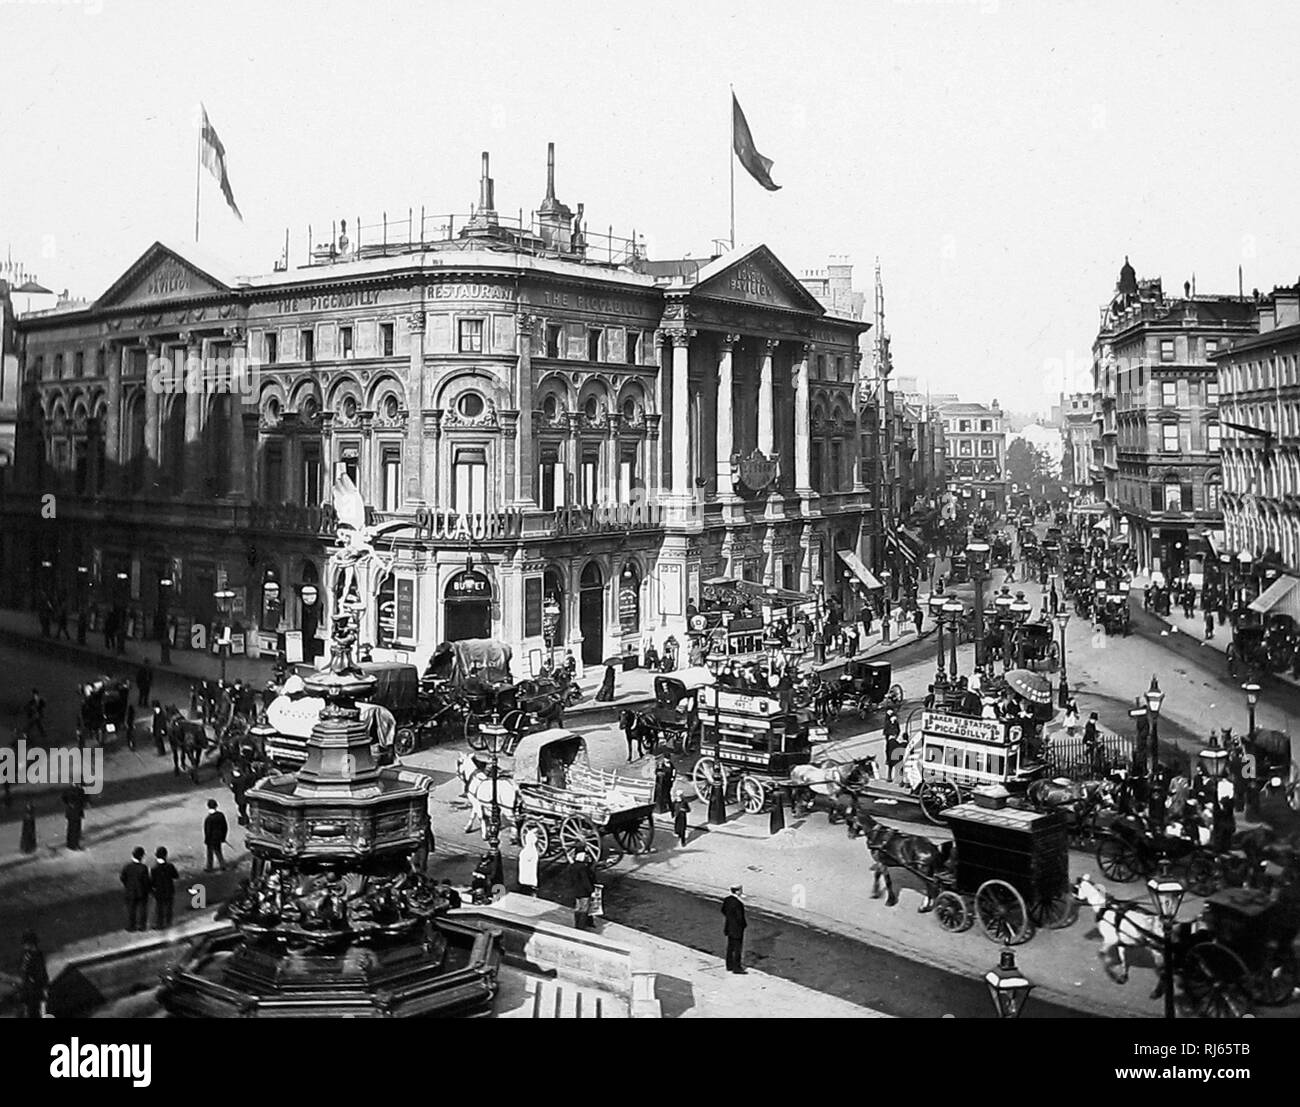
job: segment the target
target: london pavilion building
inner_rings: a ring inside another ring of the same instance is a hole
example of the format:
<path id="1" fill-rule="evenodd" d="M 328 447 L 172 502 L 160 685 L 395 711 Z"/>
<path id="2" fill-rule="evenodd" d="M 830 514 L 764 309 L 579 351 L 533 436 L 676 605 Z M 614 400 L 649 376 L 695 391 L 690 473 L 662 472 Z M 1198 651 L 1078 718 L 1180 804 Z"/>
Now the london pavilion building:
<path id="1" fill-rule="evenodd" d="M 485 156 L 478 205 L 470 217 L 412 215 L 406 223 L 336 229 L 303 265 L 243 279 L 189 251 L 155 243 L 95 303 L 18 320 L 24 385 L 14 489 L 5 502 L 3 553 L 11 607 L 58 596 L 71 607 L 124 610 L 131 633 L 148 638 L 167 626 L 179 646 L 207 647 L 215 625 L 232 620 L 238 648 L 313 652 L 329 610 L 335 530 L 329 503 L 334 479 L 348 473 L 364 497 L 381 573 L 363 637 L 377 657 L 423 661 L 441 640 L 494 635 L 531 663 L 566 649 L 587 665 L 674 635 L 681 644 L 711 580 L 747 580 L 784 594 L 847 591 L 840 551 L 862 554 L 870 502 L 861 478 L 857 382 L 863 321 L 833 316 L 765 246 L 732 250 L 709 261 L 650 262 L 632 239 L 588 235 L 581 217 L 555 198 L 552 156 L 545 200 L 527 221 L 498 216 Z"/>

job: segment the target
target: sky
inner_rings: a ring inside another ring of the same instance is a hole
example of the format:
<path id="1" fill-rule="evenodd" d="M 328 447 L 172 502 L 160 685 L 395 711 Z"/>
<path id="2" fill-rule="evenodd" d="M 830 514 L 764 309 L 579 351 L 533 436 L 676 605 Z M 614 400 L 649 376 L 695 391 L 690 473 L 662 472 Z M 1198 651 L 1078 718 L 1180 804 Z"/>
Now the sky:
<path id="1" fill-rule="evenodd" d="M 1300 4 L 1014 0 L 912 0 L 587 3 L 244 0 L 0 0 L 0 243 L 52 288 L 94 298 L 157 238 L 182 247 L 193 242 L 197 104 L 203 102 L 223 142 L 243 225 L 225 210 L 214 180 L 202 178 L 202 249 L 240 273 L 269 272 L 289 233 L 291 263 L 303 261 L 309 224 L 320 242 L 332 220 L 403 218 L 408 208 L 464 212 L 476 201 L 480 151 L 490 151 L 499 211 L 533 210 L 544 196 L 546 141 L 557 143 L 557 195 L 571 206 L 584 202 L 589 230 L 644 235 L 651 257 L 706 256 L 729 233 L 730 85 L 781 190 L 770 194 L 736 168 L 736 241 L 767 244 L 797 274 L 845 254 L 855 263 L 855 284 L 869 294 L 876 257 L 882 268 L 895 371 L 971 401 L 998 399 L 1009 410 L 1045 410 L 1062 386 L 1085 387 L 1098 320 L 1124 258 L 1174 292 L 1195 276 L 1197 293 L 1236 292 L 1240 265 L 1247 293 L 1300 277 L 1300 147 L 1292 135 Z"/>

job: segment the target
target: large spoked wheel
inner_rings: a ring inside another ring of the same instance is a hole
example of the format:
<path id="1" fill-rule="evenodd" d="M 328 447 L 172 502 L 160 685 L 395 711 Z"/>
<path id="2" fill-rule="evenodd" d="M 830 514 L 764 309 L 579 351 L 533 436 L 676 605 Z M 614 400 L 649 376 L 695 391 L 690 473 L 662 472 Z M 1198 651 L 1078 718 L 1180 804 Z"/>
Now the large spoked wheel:
<path id="1" fill-rule="evenodd" d="M 958 933 L 968 930 L 973 924 L 974 918 L 970 903 L 964 896 L 952 891 L 943 891 L 936 897 L 934 908 L 934 914 L 941 927 L 949 932 Z"/>
<path id="2" fill-rule="evenodd" d="M 1021 944 L 1032 936 L 1033 928 L 1024 899 L 1014 887 L 1003 880 L 988 880 L 980 886 L 976 893 L 974 904 L 976 916 L 986 936 L 995 943 L 1006 945 Z"/>
<path id="3" fill-rule="evenodd" d="M 1065 889 L 1053 895 L 1042 895 L 1030 903 L 1029 910 L 1030 920 L 1036 928 L 1063 929 L 1070 926 L 1077 919 L 1079 907 L 1077 901 L 1071 891 Z"/>
<path id="4" fill-rule="evenodd" d="M 466 742 L 470 749 L 479 752 L 485 751 L 488 747 L 488 737 L 481 730 L 479 726 L 479 718 L 472 712 L 467 712 L 464 721 L 464 732 Z"/>
<path id="5" fill-rule="evenodd" d="M 1293 762 L 1291 768 L 1290 775 L 1285 787 L 1286 802 L 1293 811 L 1300 812 L 1300 764 Z"/>
<path id="6" fill-rule="evenodd" d="M 740 777 L 738 784 L 738 797 L 745 814 L 757 814 L 761 812 L 766 804 L 767 798 L 766 790 L 761 780 L 754 776 L 745 774 Z"/>
<path id="7" fill-rule="evenodd" d="M 902 704 L 904 696 L 903 691 L 900 684 L 895 684 L 890 687 L 885 700 L 886 704 L 891 707 L 896 708 Z"/>
<path id="8" fill-rule="evenodd" d="M 539 856 L 545 857 L 553 854 L 558 847 L 558 842 L 553 836 L 545 823 L 535 818 L 529 818 L 524 821 L 520 827 L 520 839 L 523 840 L 530 831 L 534 835 L 535 843 Z"/>
<path id="9" fill-rule="evenodd" d="M 395 736 L 395 746 L 399 755 L 406 755 L 414 752 L 417 746 L 416 730 L 408 725 L 397 729 Z"/>
<path id="10" fill-rule="evenodd" d="M 602 840 L 598 829 L 590 819 L 583 815 L 567 815 L 561 824 L 559 832 L 559 845 L 566 859 L 571 862 L 581 850 L 599 864 L 602 857 Z"/>
<path id="11" fill-rule="evenodd" d="M 1103 873 L 1108 879 L 1121 883 L 1127 883 L 1135 879 L 1141 870 L 1140 860 L 1131 844 L 1116 836 L 1112 835 L 1104 838 L 1097 849 L 1097 862 Z"/>
<path id="12" fill-rule="evenodd" d="M 956 785 L 945 781 L 933 782 L 922 782 L 918 795 L 918 800 L 922 812 L 929 821 L 939 826 L 945 824 L 944 812 L 949 808 L 961 802 L 960 792 Z"/>
<path id="13" fill-rule="evenodd" d="M 1249 989 L 1249 973 L 1239 957 L 1229 948 L 1215 941 L 1195 945 L 1187 956 L 1182 975 L 1184 989 L 1197 1015 L 1204 1018 L 1241 1018 L 1251 1013 L 1252 1006 Z"/>
<path id="14" fill-rule="evenodd" d="M 727 790 L 728 779 L 725 765 L 721 765 L 711 757 L 702 757 L 696 764 L 692 772 L 692 780 L 697 795 L 702 802 L 706 803 L 710 801 L 714 785 L 715 769 L 719 776 L 725 798 Z"/>
<path id="15" fill-rule="evenodd" d="M 1197 850 L 1190 855 L 1185 864 L 1186 885 L 1197 896 L 1209 896 L 1219 889 L 1221 883 L 1218 865 L 1213 855 L 1203 850 Z"/>
<path id="16" fill-rule="evenodd" d="M 613 833 L 614 838 L 625 853 L 634 854 L 649 853 L 652 848 L 655 832 L 655 825 L 653 815 L 647 814 L 634 825 L 621 828 Z"/>

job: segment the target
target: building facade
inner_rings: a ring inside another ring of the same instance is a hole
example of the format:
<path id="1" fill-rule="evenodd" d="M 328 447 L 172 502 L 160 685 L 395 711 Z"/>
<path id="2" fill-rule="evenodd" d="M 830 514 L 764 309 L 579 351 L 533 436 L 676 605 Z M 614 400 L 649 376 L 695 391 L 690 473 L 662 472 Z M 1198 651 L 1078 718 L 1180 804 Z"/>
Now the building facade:
<path id="1" fill-rule="evenodd" d="M 1222 433 L 1223 513 L 1226 549 L 1234 554 L 1246 553 L 1255 565 L 1269 565 L 1295 575 L 1300 569 L 1300 287 L 1278 288 L 1258 304 L 1258 332 L 1240 339 L 1214 357 L 1224 429 Z"/>
<path id="2" fill-rule="evenodd" d="M 1062 396 L 1060 407 L 1061 413 L 1060 423 L 1064 441 L 1064 452 L 1062 462 L 1062 480 L 1077 497 L 1087 500 L 1093 488 L 1091 472 L 1097 427 L 1094 421 L 1093 398 L 1092 393 L 1074 393 Z"/>
<path id="3" fill-rule="evenodd" d="M 1006 433 L 1001 406 L 996 399 L 989 405 L 974 403 L 945 403 L 938 411 L 944 425 L 944 438 L 950 487 L 972 511 L 982 502 L 988 503 L 999 513 L 1006 508 L 1008 490 L 1005 473 Z"/>
<path id="4" fill-rule="evenodd" d="M 1222 526 L 1219 404 L 1218 381 L 1211 356 L 1254 330 L 1254 305 L 1240 296 L 1194 295 L 1186 284 L 1183 298 L 1166 298 L 1159 279 L 1138 281 L 1126 258 L 1112 303 L 1103 308 L 1101 326 L 1094 345 L 1094 417 L 1098 423 L 1105 496 L 1115 534 L 1127 534 L 1141 570 L 1175 575 L 1200 571 Z"/>
<path id="5" fill-rule="evenodd" d="M 553 191 L 525 225 L 497 217 L 486 164 L 475 215 L 383 234 L 357 227 L 315 250 L 309 265 L 240 279 L 186 252 L 155 244 L 88 308 L 19 320 L 25 390 L 19 429 L 20 493 L 7 499 L 5 526 L 18 536 L 7 603 L 55 591 L 74 603 L 124 608 L 134 632 L 147 635 L 165 614 L 180 645 L 204 646 L 226 602 L 250 649 L 318 645 L 340 580 L 330 488 L 346 474 L 364 497 L 375 556 L 369 622 L 360 633 L 379 658 L 423 660 L 441 640 L 492 635 L 512 645 L 527 668 L 568 649 L 585 665 L 685 633 L 711 579 L 740 578 L 807 593 L 818 583 L 840 588 L 835 552 L 860 549 L 869 503 L 858 476 L 857 345 L 868 324 L 831 315 L 765 246 L 737 250 L 699 266 L 647 263 L 632 241 L 596 241 Z M 57 514 L 43 518 L 41 496 L 57 493 Z"/>

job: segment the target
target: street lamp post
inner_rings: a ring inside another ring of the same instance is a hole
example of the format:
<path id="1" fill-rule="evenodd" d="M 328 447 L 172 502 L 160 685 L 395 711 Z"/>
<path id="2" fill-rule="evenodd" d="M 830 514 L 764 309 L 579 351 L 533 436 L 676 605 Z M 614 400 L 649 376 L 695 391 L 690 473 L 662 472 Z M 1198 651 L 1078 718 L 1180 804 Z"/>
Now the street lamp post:
<path id="1" fill-rule="evenodd" d="M 1148 889 L 1162 924 L 1163 943 L 1162 972 L 1162 987 L 1164 1003 L 1164 1019 L 1176 1019 L 1174 983 L 1173 928 L 1186 890 L 1181 883 L 1163 872 L 1160 876 L 1151 878 L 1148 882 Z"/>
<path id="2" fill-rule="evenodd" d="M 1070 618 L 1069 612 L 1063 609 L 1056 614 L 1055 618 L 1060 631 L 1060 679 L 1058 703 L 1062 709 L 1069 707 L 1069 701 L 1066 651 L 1066 631 Z"/>
<path id="3" fill-rule="evenodd" d="M 958 629 L 965 610 L 961 602 L 952 598 L 945 603 L 943 611 L 948 621 L 949 627 L 950 667 L 953 681 L 956 681 L 958 673 L 957 648 L 958 640 Z"/>
<path id="4" fill-rule="evenodd" d="M 981 542 L 974 542 L 967 545 L 966 552 L 971 575 L 975 590 L 975 669 L 982 671 L 986 662 L 984 636 L 984 606 L 983 585 L 986 578 L 986 571 L 991 550 L 988 544 Z"/>
<path id="5" fill-rule="evenodd" d="M 1256 730 L 1256 708 L 1259 699 L 1260 685 L 1254 682 L 1248 682 L 1241 686 L 1246 695 L 1248 710 L 1248 740 L 1254 739 Z"/>
<path id="6" fill-rule="evenodd" d="M 932 594 L 928 600 L 928 606 L 936 627 L 937 647 L 937 660 L 936 683 L 940 685 L 946 683 L 944 639 L 944 609 L 948 601 L 948 597 L 942 594 Z"/>
<path id="7" fill-rule="evenodd" d="M 160 662 L 163 667 L 171 665 L 169 630 L 170 632 L 169 619 L 170 595 L 174 582 L 172 578 L 165 576 L 159 579 L 160 613 L 159 617 L 160 643 Z"/>
<path id="8" fill-rule="evenodd" d="M 1157 679 L 1153 674 L 1150 686 L 1144 695 L 1146 703 L 1150 725 L 1149 740 L 1149 751 L 1145 746 L 1138 751 L 1139 771 L 1140 775 L 1147 775 L 1150 762 L 1149 753 L 1158 761 L 1159 757 L 1158 732 L 1158 721 L 1165 694 L 1159 687 Z"/>
<path id="9" fill-rule="evenodd" d="M 77 622 L 77 640 L 79 645 L 86 645 L 87 604 L 88 584 L 90 569 L 84 565 L 78 565 L 77 570 L 77 579 L 78 583 L 77 598 L 78 617 Z"/>
<path id="10" fill-rule="evenodd" d="M 1260 767 L 1252 747 L 1248 752 L 1249 761 L 1243 764 L 1243 770 L 1251 763 L 1254 769 L 1249 776 L 1243 771 L 1243 785 L 1245 789 L 1245 814 L 1248 819 L 1255 821 L 1259 818 L 1260 787 L 1257 774 Z M 1256 707 L 1259 699 L 1260 687 L 1257 683 L 1249 682 L 1242 686 L 1246 694 L 1249 715 L 1248 726 L 1247 743 L 1252 743 L 1256 733 Z"/>
<path id="11" fill-rule="evenodd" d="M 125 653 L 125 641 L 127 626 L 126 610 L 127 604 L 129 575 L 123 571 L 119 571 L 116 575 L 118 586 L 117 593 L 116 612 L 119 616 L 116 629 L 116 652 L 120 654 Z"/>
<path id="12" fill-rule="evenodd" d="M 491 759 L 490 774 L 492 785 L 490 818 L 488 828 L 489 853 L 494 862 L 494 874 L 500 867 L 500 831 L 502 820 L 498 794 L 499 758 L 504 749 L 509 732 L 494 714 L 492 721 L 479 725 L 480 733 L 487 739 L 487 750 Z"/>
<path id="13" fill-rule="evenodd" d="M 932 551 L 926 554 L 926 559 L 928 568 L 929 586 L 932 592 L 934 586 L 935 572 L 937 561 L 937 555 Z"/>
<path id="14" fill-rule="evenodd" d="M 882 570 L 881 579 L 883 583 L 882 591 L 882 643 L 888 645 L 891 641 L 891 630 L 890 623 L 891 613 L 890 594 L 891 574 L 889 570 Z"/>
<path id="15" fill-rule="evenodd" d="M 218 641 L 218 652 L 220 660 L 220 680 L 222 685 L 226 683 L 227 669 L 227 660 L 229 645 L 227 639 L 229 628 L 228 622 L 233 608 L 234 592 L 224 589 L 213 593 L 218 605 L 218 611 L 222 615 L 223 623 Z"/>
<path id="16" fill-rule="evenodd" d="M 999 1019 L 1011 1019 L 1020 1017 L 1029 994 L 1035 985 L 1026 978 L 1016 965 L 1014 952 L 1009 946 L 1001 951 L 998 965 L 985 974 L 985 981 Z"/>

